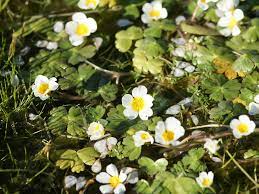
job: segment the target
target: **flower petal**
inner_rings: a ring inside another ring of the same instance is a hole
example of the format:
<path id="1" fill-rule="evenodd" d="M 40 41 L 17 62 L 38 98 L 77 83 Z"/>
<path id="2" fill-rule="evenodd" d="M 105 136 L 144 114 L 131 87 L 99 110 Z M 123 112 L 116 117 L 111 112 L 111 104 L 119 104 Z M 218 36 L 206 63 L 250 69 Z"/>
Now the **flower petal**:
<path id="1" fill-rule="evenodd" d="M 100 186 L 99 190 L 100 190 L 102 194 L 108 194 L 112 193 L 113 189 L 112 186 L 107 184 L 108 185 L 104 185 Z"/>
<path id="2" fill-rule="evenodd" d="M 135 97 L 141 97 L 147 94 L 147 88 L 145 86 L 139 85 L 141 86 L 135 87 L 132 91 L 132 96 Z"/>
<path id="3" fill-rule="evenodd" d="M 132 95 L 128 94 L 127 94 L 123 96 L 122 99 L 122 105 L 125 107 L 131 106 L 130 105 L 133 99 Z"/>
<path id="4" fill-rule="evenodd" d="M 106 168 L 106 172 L 112 176 L 118 176 L 118 172 L 117 167 L 113 164 L 109 164 Z"/>
<path id="5" fill-rule="evenodd" d="M 99 173 L 96 177 L 96 181 L 100 183 L 106 184 L 109 183 L 110 177 L 111 177 L 108 173 L 104 172 Z"/>
<path id="6" fill-rule="evenodd" d="M 114 190 L 114 194 L 121 194 L 125 193 L 126 189 L 124 184 L 119 184 Z"/>

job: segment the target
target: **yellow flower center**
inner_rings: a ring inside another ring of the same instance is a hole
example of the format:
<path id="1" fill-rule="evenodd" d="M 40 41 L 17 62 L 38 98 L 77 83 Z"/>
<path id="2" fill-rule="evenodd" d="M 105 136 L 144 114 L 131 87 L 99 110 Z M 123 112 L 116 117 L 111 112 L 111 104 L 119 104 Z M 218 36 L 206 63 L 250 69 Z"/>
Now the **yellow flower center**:
<path id="1" fill-rule="evenodd" d="M 211 180 L 207 178 L 206 178 L 202 181 L 202 185 L 205 187 L 209 187 L 211 184 Z"/>
<path id="2" fill-rule="evenodd" d="M 135 97 L 132 102 L 131 105 L 133 110 L 136 111 L 140 111 L 144 109 L 144 104 L 145 106 L 144 99 L 141 97 Z"/>
<path id="3" fill-rule="evenodd" d="M 142 133 L 141 136 L 141 137 L 143 140 L 147 140 L 149 137 L 150 136 L 146 133 Z"/>
<path id="4" fill-rule="evenodd" d="M 86 6 L 90 6 L 92 3 L 95 7 L 97 5 L 97 1 L 95 0 L 86 0 L 85 2 Z"/>
<path id="5" fill-rule="evenodd" d="M 240 133 L 244 133 L 248 132 L 248 128 L 249 128 L 247 124 L 242 123 L 240 124 L 239 124 L 237 128 Z"/>
<path id="6" fill-rule="evenodd" d="M 116 188 L 121 182 L 121 181 L 118 176 L 114 176 L 110 178 L 109 181 L 110 185 L 114 188 Z"/>
<path id="7" fill-rule="evenodd" d="M 78 24 L 76 31 L 76 34 L 80 36 L 86 35 L 89 31 L 89 29 L 87 25 L 85 24 Z"/>
<path id="8" fill-rule="evenodd" d="M 162 135 L 163 139 L 168 142 L 173 140 L 175 136 L 174 132 L 165 130 L 165 131 Z"/>
<path id="9" fill-rule="evenodd" d="M 201 3 L 206 3 L 206 0 L 201 0 Z"/>
<path id="10" fill-rule="evenodd" d="M 150 11 L 149 14 L 151 17 L 159 17 L 160 15 L 160 11 L 154 9 Z"/>
<path id="11" fill-rule="evenodd" d="M 233 16 L 230 20 L 229 24 L 228 25 L 229 28 L 232 29 L 237 25 L 238 22 Z"/>
<path id="12" fill-rule="evenodd" d="M 41 94 L 45 94 L 46 92 L 49 88 L 49 84 L 45 83 L 44 83 L 40 84 L 40 86 L 38 88 L 38 92 Z"/>

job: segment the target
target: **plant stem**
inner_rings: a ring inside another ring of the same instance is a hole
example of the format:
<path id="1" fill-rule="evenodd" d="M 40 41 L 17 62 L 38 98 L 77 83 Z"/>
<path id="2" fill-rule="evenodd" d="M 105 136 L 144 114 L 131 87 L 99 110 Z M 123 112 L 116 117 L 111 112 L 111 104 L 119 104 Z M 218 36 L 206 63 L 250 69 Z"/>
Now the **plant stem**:
<path id="1" fill-rule="evenodd" d="M 199 8 L 198 4 L 197 4 L 194 11 L 192 15 L 191 22 L 194 22 L 195 18 Z"/>

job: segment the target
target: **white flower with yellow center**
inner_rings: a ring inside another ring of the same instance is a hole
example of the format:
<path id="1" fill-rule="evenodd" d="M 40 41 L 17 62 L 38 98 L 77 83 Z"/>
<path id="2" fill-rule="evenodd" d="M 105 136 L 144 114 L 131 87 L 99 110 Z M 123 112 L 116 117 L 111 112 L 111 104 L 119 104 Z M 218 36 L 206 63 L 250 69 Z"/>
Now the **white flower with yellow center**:
<path id="1" fill-rule="evenodd" d="M 250 120 L 250 118 L 246 115 L 240 115 L 238 119 L 235 119 L 231 120 L 230 125 L 230 129 L 231 127 L 234 136 L 239 139 L 240 138 L 243 136 L 247 136 L 254 132 L 256 126 L 254 122 Z"/>
<path id="2" fill-rule="evenodd" d="M 132 136 L 134 140 L 135 146 L 138 147 L 139 147 L 145 144 L 146 143 L 150 142 L 152 145 L 154 141 L 153 137 L 147 132 L 145 131 L 139 131 L 137 132 Z"/>
<path id="3" fill-rule="evenodd" d="M 106 172 L 102 172 L 97 175 L 96 177 L 96 181 L 105 185 L 100 186 L 99 190 L 104 194 L 108 194 L 112 193 L 117 194 L 121 194 L 125 193 L 126 189 L 124 184 L 122 184 L 126 181 L 127 177 L 127 174 L 122 171 L 121 170 L 119 174 L 118 171 L 115 165 L 113 164 L 111 164 L 106 167 Z"/>
<path id="4" fill-rule="evenodd" d="M 87 10 L 88 9 L 95 9 L 99 3 L 99 0 L 80 0 L 78 3 L 79 8 Z"/>
<path id="5" fill-rule="evenodd" d="M 203 10 L 207 10 L 209 7 L 209 3 L 212 2 L 216 2 L 219 0 L 198 0 L 198 6 Z"/>
<path id="6" fill-rule="evenodd" d="M 90 140 L 97 140 L 103 137 L 105 133 L 105 131 L 103 125 L 98 122 L 92 122 L 89 126 L 86 132 L 87 132 L 88 136 L 90 136 Z"/>
<path id="7" fill-rule="evenodd" d="M 204 145 L 204 148 L 208 150 L 210 154 L 215 154 L 220 148 L 219 144 L 218 146 L 219 141 L 218 140 L 206 139 L 206 141 Z"/>
<path id="8" fill-rule="evenodd" d="M 181 125 L 180 121 L 174 117 L 168 117 L 165 122 L 161 121 L 158 122 L 155 129 L 155 141 L 158 143 L 165 145 L 170 145 L 168 144 L 175 145 L 179 144 L 179 142 L 177 140 L 184 135 L 185 131 L 183 127 Z"/>
<path id="9" fill-rule="evenodd" d="M 162 7 L 162 3 L 159 1 L 154 1 L 150 3 L 145 3 L 142 8 L 143 13 L 144 12 L 141 17 L 142 22 L 147 24 L 153 21 L 160 20 L 158 19 L 163 19 L 167 18 L 168 14 L 166 8 L 164 8 Z"/>
<path id="10" fill-rule="evenodd" d="M 221 17 L 219 21 L 218 22 L 218 26 L 223 27 L 219 32 L 226 37 L 231 35 L 232 33 L 232 36 L 236 36 L 240 34 L 241 31 L 240 30 L 238 26 L 239 21 L 241 21 L 244 17 L 243 11 L 239 9 L 237 9 L 231 12 L 228 12 L 224 15 L 226 16 Z"/>
<path id="11" fill-rule="evenodd" d="M 214 176 L 213 172 L 209 171 L 211 172 L 206 173 L 208 172 L 202 172 L 198 175 L 200 176 L 196 178 L 196 182 L 201 186 L 199 187 L 206 188 L 211 186 L 213 182 Z"/>
<path id="12" fill-rule="evenodd" d="M 97 29 L 97 25 L 96 21 L 92 18 L 87 18 L 85 14 L 80 12 L 73 14 L 72 19 L 73 20 L 67 23 L 66 22 L 65 30 L 68 35 L 69 35 L 69 39 L 72 45 L 74 46 L 78 46 L 83 43 L 85 37 L 89 36 L 90 34 L 95 32 Z"/>
<path id="13" fill-rule="evenodd" d="M 239 3 L 239 0 L 222 0 L 218 2 L 217 5 L 216 13 L 218 17 L 222 17 L 226 14 L 225 13 L 234 11 L 235 9 L 235 7 L 237 7 Z"/>
<path id="14" fill-rule="evenodd" d="M 143 120 L 148 120 L 148 116 L 149 117 L 153 115 L 153 112 L 151 108 L 153 105 L 153 98 L 151 95 L 147 94 L 147 88 L 144 86 L 138 86 L 132 90 L 132 95 L 128 94 L 124 95 L 122 98 L 122 105 L 125 107 L 124 114 L 128 119 L 132 120 L 138 117 L 139 114 L 139 117 Z"/>
<path id="15" fill-rule="evenodd" d="M 41 75 L 38 75 L 35 80 L 34 84 L 32 85 L 32 89 L 35 96 L 40 98 L 41 100 L 45 100 L 49 98 L 49 94 L 51 91 L 55 91 L 58 87 L 59 86 L 57 82 L 56 83 L 57 79 L 54 77 L 53 77 L 49 79 L 45 76 Z"/>

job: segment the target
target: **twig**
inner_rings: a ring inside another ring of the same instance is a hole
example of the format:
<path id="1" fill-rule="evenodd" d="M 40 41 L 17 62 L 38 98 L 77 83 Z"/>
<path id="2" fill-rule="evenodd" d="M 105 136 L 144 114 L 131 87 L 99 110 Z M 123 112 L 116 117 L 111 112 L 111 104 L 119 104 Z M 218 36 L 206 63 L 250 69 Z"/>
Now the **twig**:
<path id="1" fill-rule="evenodd" d="M 253 184 L 257 187 L 259 187 L 259 184 L 246 172 L 234 158 L 228 151 L 228 149 L 226 152 L 231 159 L 235 164 L 245 175 L 252 183 L 253 181 Z"/>
<path id="2" fill-rule="evenodd" d="M 209 124 L 207 125 L 197 126 L 188 128 L 186 128 L 190 130 L 195 129 L 210 128 L 222 128 L 220 127 L 225 128 L 229 128 L 229 125 L 215 124 Z"/>
<path id="3" fill-rule="evenodd" d="M 131 75 L 131 73 L 127 72 L 118 72 L 104 69 L 98 66 L 87 60 L 84 61 L 89 65 L 93 67 L 97 70 L 110 75 L 113 76 L 111 77 L 116 79 L 116 84 L 120 83 L 119 82 L 119 78 L 122 77 Z"/>
<path id="4" fill-rule="evenodd" d="M 195 18 L 199 8 L 198 4 L 197 4 L 194 11 L 192 15 L 191 22 L 194 22 Z"/>

